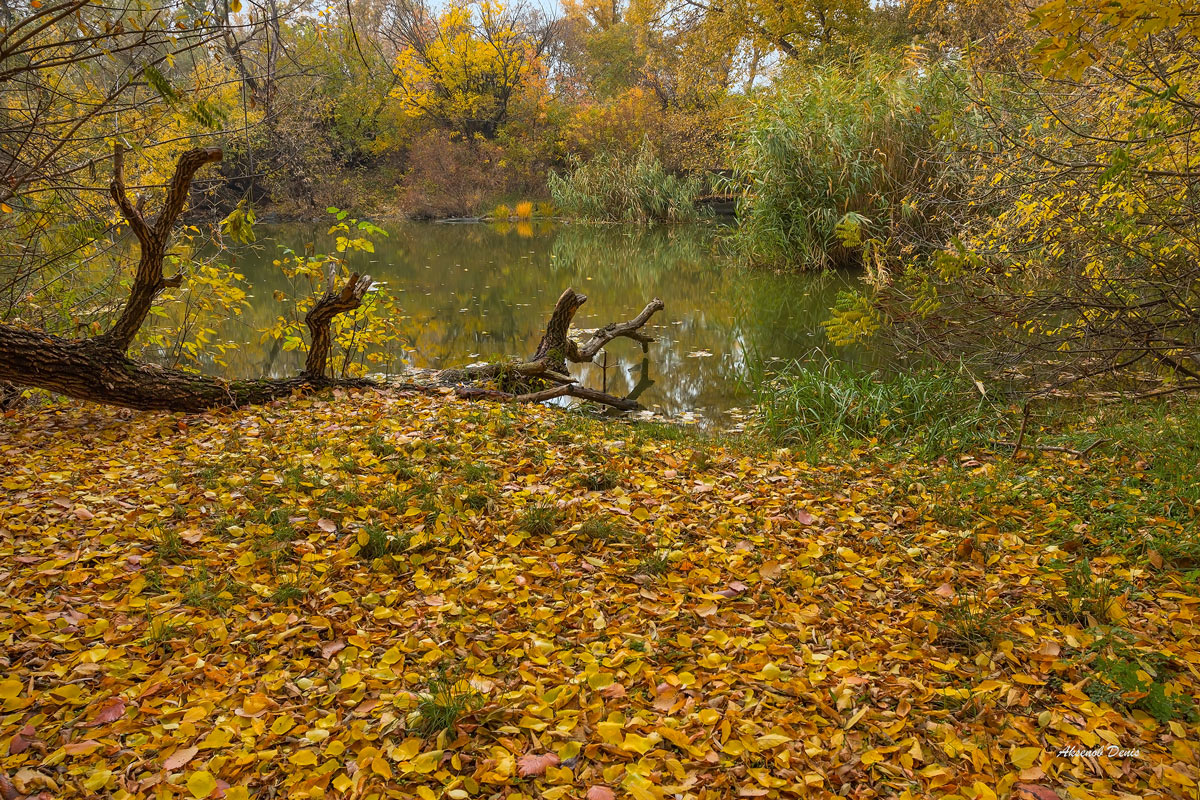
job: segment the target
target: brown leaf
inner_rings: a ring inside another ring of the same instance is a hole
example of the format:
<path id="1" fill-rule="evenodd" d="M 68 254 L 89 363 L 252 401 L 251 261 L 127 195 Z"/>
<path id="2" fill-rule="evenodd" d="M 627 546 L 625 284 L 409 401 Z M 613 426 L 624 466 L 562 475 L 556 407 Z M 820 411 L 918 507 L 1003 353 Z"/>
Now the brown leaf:
<path id="1" fill-rule="evenodd" d="M 941 597 L 950 598 L 955 597 L 955 589 L 948 583 L 943 583 L 933 592 Z"/>
<path id="2" fill-rule="evenodd" d="M 534 777 L 543 775 L 548 767 L 559 764 L 559 757 L 553 753 L 535 754 L 529 753 L 522 756 L 518 761 L 518 772 L 521 777 Z"/>
<path id="3" fill-rule="evenodd" d="M 760 565 L 758 571 L 761 577 L 768 580 L 775 580 L 782 576 L 783 572 L 782 568 L 779 562 L 775 560 L 769 560 Z"/>
<path id="4" fill-rule="evenodd" d="M 93 726 L 105 724 L 113 722 L 123 716 L 125 712 L 126 704 L 123 697 L 117 696 L 107 701 L 101 708 L 90 724 Z"/>
<path id="5" fill-rule="evenodd" d="M 337 525 L 333 520 L 326 518 L 320 518 L 317 523 L 318 528 L 329 533 L 333 533 L 337 531 Z"/>
<path id="6" fill-rule="evenodd" d="M 189 763 L 198 751 L 198 747 L 188 747 L 177 750 L 165 759 L 163 763 L 162 768 L 168 772 L 176 770 Z"/>
<path id="7" fill-rule="evenodd" d="M 328 659 L 339 652 L 346 647 L 346 641 L 339 639 L 334 641 L 325 643 L 321 647 L 321 653 L 324 658 Z"/>
<path id="8" fill-rule="evenodd" d="M 586 800 L 615 800 L 615 794 L 613 790 L 607 786 L 603 785 L 593 785 L 588 790 L 586 794 Z"/>
<path id="9" fill-rule="evenodd" d="M 1030 800 L 1060 800 L 1058 794 L 1050 788 L 1038 785 L 1022 783 L 1016 786 L 1017 791 L 1027 794 Z"/>
<path id="10" fill-rule="evenodd" d="M 624 686 L 619 683 L 614 683 L 600 690 L 600 695 L 609 699 L 613 699 L 627 696 L 627 692 Z"/>
<path id="11" fill-rule="evenodd" d="M 17 800 L 19 795 L 6 771 L 0 771 L 0 800 Z"/>
<path id="12" fill-rule="evenodd" d="M 32 725 L 26 725 L 11 739 L 9 747 L 10 756 L 26 751 L 37 738 L 36 731 Z"/>

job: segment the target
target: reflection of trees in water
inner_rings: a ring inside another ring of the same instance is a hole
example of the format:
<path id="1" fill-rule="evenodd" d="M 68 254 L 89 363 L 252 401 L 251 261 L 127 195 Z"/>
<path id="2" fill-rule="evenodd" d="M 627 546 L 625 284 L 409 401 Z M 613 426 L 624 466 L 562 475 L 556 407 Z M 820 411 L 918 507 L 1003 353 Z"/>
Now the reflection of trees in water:
<path id="1" fill-rule="evenodd" d="M 648 367 L 654 382 L 640 400 L 672 413 L 695 408 L 720 409 L 746 402 L 740 383 L 748 357 L 798 358 L 824 342 L 819 326 L 838 291 L 850 278 L 774 274 L 743 270 L 714 255 L 714 228 L 704 225 L 645 228 L 626 226 L 561 226 L 549 231 L 500 231 L 485 225 L 400 224 L 389 227 L 390 237 L 377 242 L 368 270 L 396 293 L 406 317 L 402 327 L 409 346 L 394 354 L 398 364 L 441 367 L 533 352 L 555 301 L 563 289 L 571 285 L 590 296 L 575 323 L 584 328 L 630 317 L 655 295 L 666 301 L 666 309 L 646 331 L 661 339 L 650 347 Z M 241 258 L 239 266 L 253 286 L 252 307 L 222 330 L 225 337 L 248 345 L 229 354 L 230 372 L 247 375 L 286 373 L 298 369 L 304 355 L 272 349 L 251 331 L 268 327 L 280 307 L 271 298 L 275 290 L 288 291 L 287 281 L 271 263 L 275 250 L 266 246 Z M 609 345 L 608 387 L 613 393 L 629 393 L 645 374 L 641 346 L 619 339 Z M 298 250 L 313 237 L 312 228 L 262 226 L 261 235 Z M 588 386 L 602 386 L 600 365 L 580 365 L 579 375 Z M 694 357 L 697 352 L 712 352 L 712 357 Z"/>

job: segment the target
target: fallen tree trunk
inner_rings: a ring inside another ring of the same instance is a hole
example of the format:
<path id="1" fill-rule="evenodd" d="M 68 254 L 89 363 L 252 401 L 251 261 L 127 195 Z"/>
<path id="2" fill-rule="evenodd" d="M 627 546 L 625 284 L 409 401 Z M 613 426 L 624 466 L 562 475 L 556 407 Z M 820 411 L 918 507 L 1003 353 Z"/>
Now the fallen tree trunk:
<path id="1" fill-rule="evenodd" d="M 188 151 L 179 159 L 159 215 L 150 223 L 127 197 L 123 173 L 123 148 L 116 146 L 111 194 L 142 248 L 133 284 L 120 316 L 112 327 L 92 339 L 71 339 L 9 324 L 0 324 L 0 383 L 50 390 L 78 399 L 135 409 L 193 412 L 263 403 L 301 390 L 331 387 L 368 387 L 406 391 L 443 392 L 446 385 L 456 385 L 460 396 L 535 403 L 568 395 L 631 411 L 639 406 L 635 399 L 617 397 L 582 386 L 567 374 L 566 362 L 589 362 L 607 342 L 622 335 L 642 342 L 644 351 L 651 339 L 638 330 L 664 305 L 655 298 L 635 319 L 596 330 L 582 346 L 569 338 L 570 323 L 587 296 L 568 288 L 560 297 L 535 356 L 528 361 L 440 372 L 435 385 L 374 381 L 367 379 L 334 380 L 325 375 L 332 342 L 331 324 L 338 315 L 359 308 L 372 283 L 370 276 L 353 273 L 339 290 L 334 265 L 330 264 L 324 293 L 305 317 L 311 340 L 304 370 L 296 377 L 284 379 L 226 380 L 148 364 L 129 357 L 128 350 L 161 290 L 179 284 L 179 276 L 163 277 L 163 262 L 173 225 L 182 212 L 194 172 L 204 165 L 221 159 L 221 150 L 210 148 Z M 526 388 L 518 393 L 474 384 L 517 374 Z"/>

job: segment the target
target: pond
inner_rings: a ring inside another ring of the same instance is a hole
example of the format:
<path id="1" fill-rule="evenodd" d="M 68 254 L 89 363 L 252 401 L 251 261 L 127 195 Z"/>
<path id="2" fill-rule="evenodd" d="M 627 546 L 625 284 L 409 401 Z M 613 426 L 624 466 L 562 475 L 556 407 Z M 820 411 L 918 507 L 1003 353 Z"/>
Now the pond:
<path id="1" fill-rule="evenodd" d="M 574 322 L 580 331 L 631 318 L 656 296 L 666 305 L 644 330 L 657 338 L 644 357 L 640 344 L 621 338 L 609 344 L 606 370 L 598 363 L 572 367 L 585 384 L 623 396 L 644 381 L 653 381 L 638 397 L 643 406 L 664 415 L 716 419 L 746 406 L 749 396 L 744 379 L 750 362 L 806 358 L 818 347 L 829 349 L 820 327 L 838 291 L 854 282 L 852 276 L 773 273 L 739 268 L 717 253 L 715 224 L 650 228 L 526 223 L 507 225 L 411 223 L 383 224 L 389 235 L 375 241 L 375 254 L 357 253 L 350 259 L 352 268 L 372 275 L 400 297 L 407 342 L 395 355 L 389 371 L 457 366 L 490 359 L 533 354 L 558 295 L 572 286 L 589 296 Z M 267 326 L 279 310 L 271 295 L 288 284 L 273 262 L 282 246 L 301 252 L 307 243 L 330 249 L 325 225 L 258 225 L 259 243 L 238 253 L 233 263 L 251 285 L 251 310 L 225 324 L 220 338 L 240 344 L 227 358 L 227 372 L 240 377 L 295 374 L 301 366 L 303 354 L 260 343 L 253 329 Z M 840 357 L 861 361 L 870 354 L 843 351 Z"/>

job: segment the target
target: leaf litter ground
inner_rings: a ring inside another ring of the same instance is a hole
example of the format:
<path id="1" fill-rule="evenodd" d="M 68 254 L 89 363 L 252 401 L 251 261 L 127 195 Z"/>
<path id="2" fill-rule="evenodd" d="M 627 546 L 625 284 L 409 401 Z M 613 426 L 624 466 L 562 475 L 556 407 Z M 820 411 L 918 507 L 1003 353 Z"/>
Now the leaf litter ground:
<path id="1" fill-rule="evenodd" d="M 1076 493 L 1080 481 L 1128 474 L 1128 465 L 1050 457 L 1019 467 L 973 462 L 943 467 L 873 461 L 813 466 L 780 452 L 732 448 L 551 411 L 366 394 L 296 400 L 228 415 L 175 416 L 57 407 L 10 416 L 0 429 L 0 643 L 0 798 L 411 797 L 430 798 L 1021 797 L 1196 797 L 1199 594 L 1184 551 L 1165 557 L 1152 542 L 1195 537 L 1194 518 L 1151 514 L 1132 520 L 1127 535 L 1152 543 L 1119 550 L 1101 546 Z"/>

